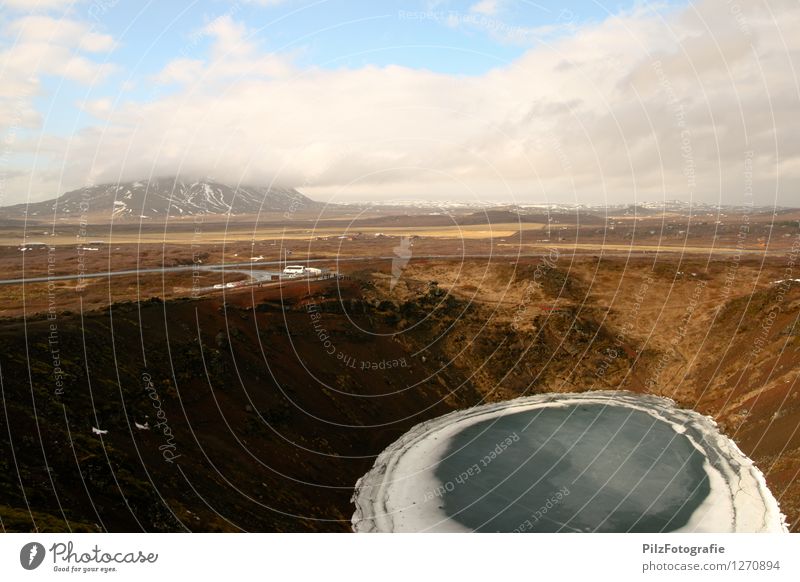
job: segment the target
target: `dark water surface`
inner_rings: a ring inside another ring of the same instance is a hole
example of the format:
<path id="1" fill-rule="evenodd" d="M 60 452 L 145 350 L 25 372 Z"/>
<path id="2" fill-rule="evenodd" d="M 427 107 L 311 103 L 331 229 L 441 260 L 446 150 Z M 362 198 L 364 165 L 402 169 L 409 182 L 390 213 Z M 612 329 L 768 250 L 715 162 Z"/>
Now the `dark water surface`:
<path id="1" fill-rule="evenodd" d="M 704 457 L 683 434 L 677 433 L 669 424 L 646 413 L 626 407 L 597 404 L 573 404 L 560 407 L 547 407 L 511 414 L 477 423 L 456 434 L 434 475 L 446 486 L 438 502 L 452 519 L 476 531 L 517 531 L 554 532 L 558 531 L 643 532 L 671 531 L 683 527 L 710 492 L 708 478 L 703 468 Z"/>

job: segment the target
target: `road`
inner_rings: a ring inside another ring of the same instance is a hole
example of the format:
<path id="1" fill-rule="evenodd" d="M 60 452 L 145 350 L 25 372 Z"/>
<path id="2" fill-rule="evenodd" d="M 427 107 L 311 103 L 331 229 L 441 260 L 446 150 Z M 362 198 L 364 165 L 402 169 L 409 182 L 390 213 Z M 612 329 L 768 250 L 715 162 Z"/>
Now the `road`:
<path id="1" fill-rule="evenodd" d="M 229 263 L 214 265 L 186 265 L 170 267 L 154 267 L 92 273 L 14 278 L 0 280 L 0 285 L 10 285 L 84 279 L 107 278 L 130 275 L 200 271 L 227 270 L 246 273 L 257 278 L 260 271 L 250 271 L 258 268 L 283 265 L 283 260 Z M 582 251 L 587 254 L 627 256 L 633 254 L 644 254 L 667 253 L 731 255 L 741 254 L 760 256 L 767 254 L 779 254 L 786 251 L 770 251 L 762 249 L 748 249 L 697 247 L 685 247 L 605 245 L 600 247 L 588 245 L 562 244 L 555 243 L 546 245 L 535 245 L 543 251 L 552 248 L 571 250 L 575 253 Z M 526 254 L 497 254 L 439 255 L 414 255 L 411 260 L 450 260 L 499 258 L 520 259 L 541 257 L 542 252 Z M 323 258 L 296 261 L 305 264 L 332 263 L 336 264 L 369 261 L 392 261 L 396 256 L 376 256 L 370 257 Z M 276 271 L 267 274 L 280 273 Z"/>

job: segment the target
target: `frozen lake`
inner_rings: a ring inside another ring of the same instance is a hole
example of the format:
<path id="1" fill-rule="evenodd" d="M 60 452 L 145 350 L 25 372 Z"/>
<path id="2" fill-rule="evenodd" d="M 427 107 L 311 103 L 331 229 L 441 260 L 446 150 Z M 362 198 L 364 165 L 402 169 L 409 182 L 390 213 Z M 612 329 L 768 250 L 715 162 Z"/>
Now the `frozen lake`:
<path id="1" fill-rule="evenodd" d="M 569 531 L 670 531 L 683 527 L 710 492 L 709 480 L 703 468 L 705 458 L 684 434 L 675 432 L 671 425 L 644 412 L 624 407 L 595 404 L 529 410 L 473 424 L 455 435 L 434 474 L 443 483 L 455 483 L 451 490 L 440 494 L 445 514 L 475 531 L 506 531 L 522 530 L 544 532 Z M 477 460 L 478 473 L 465 479 L 457 480 L 465 467 L 473 466 Z M 491 455 L 497 444 L 510 436 L 513 442 L 499 454 Z"/>
<path id="2" fill-rule="evenodd" d="M 726 437 L 720 434 L 712 420 L 695 412 L 678 409 L 667 399 L 622 392 L 541 395 L 456 412 L 415 427 L 378 457 L 373 470 L 360 480 L 353 498 L 356 508 L 352 526 L 358 531 L 596 532 L 739 531 L 785 531 L 781 514 L 758 469 Z"/>

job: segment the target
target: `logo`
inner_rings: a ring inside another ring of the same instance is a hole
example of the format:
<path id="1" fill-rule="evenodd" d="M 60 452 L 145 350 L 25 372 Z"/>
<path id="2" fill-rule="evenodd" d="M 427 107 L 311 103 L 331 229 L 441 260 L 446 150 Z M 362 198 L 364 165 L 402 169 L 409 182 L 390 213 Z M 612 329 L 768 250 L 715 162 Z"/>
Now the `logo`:
<path id="1" fill-rule="evenodd" d="M 394 255 L 392 262 L 392 277 L 390 283 L 390 291 L 393 291 L 400 279 L 405 268 L 412 256 L 412 251 L 413 243 L 411 237 L 407 236 L 403 236 L 400 241 L 399 245 L 393 248 Z"/>
<path id="2" fill-rule="evenodd" d="M 23 568 L 27 570 L 33 570 L 39 567 L 44 560 L 46 552 L 44 546 L 37 542 L 30 542 L 23 546 L 20 552 L 20 562 Z"/>

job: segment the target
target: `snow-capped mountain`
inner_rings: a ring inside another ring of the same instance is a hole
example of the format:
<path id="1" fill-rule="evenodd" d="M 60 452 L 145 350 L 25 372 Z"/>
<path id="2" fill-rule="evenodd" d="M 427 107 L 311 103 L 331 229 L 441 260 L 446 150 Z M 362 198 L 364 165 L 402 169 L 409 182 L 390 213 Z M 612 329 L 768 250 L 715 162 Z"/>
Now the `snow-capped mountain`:
<path id="1" fill-rule="evenodd" d="M 55 214 L 59 217 L 102 216 L 117 218 L 145 218 L 190 216 L 204 214 L 247 214 L 309 210 L 322 205 L 290 188 L 259 186 L 232 186 L 212 181 L 185 181 L 175 177 L 153 179 L 146 181 L 96 185 L 67 192 L 55 199 L 29 204 L 20 204 L 3 208 L 5 216 L 23 216 L 27 213 L 28 218 L 47 219 Z"/>

